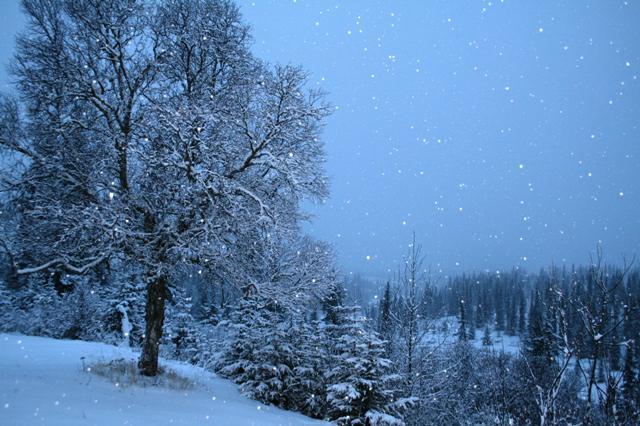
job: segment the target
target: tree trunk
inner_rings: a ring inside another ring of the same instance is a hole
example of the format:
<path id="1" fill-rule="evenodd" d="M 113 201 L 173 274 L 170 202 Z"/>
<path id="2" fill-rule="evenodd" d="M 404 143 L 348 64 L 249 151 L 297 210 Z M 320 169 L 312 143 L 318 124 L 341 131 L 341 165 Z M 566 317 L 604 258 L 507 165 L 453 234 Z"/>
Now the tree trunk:
<path id="1" fill-rule="evenodd" d="M 162 335 L 165 310 L 165 302 L 167 295 L 167 278 L 164 276 L 160 276 L 150 283 L 147 292 L 146 311 L 145 320 L 146 322 L 143 346 L 138 366 L 142 375 L 149 376 L 156 376 L 158 373 L 158 364 L 159 346 Z"/>

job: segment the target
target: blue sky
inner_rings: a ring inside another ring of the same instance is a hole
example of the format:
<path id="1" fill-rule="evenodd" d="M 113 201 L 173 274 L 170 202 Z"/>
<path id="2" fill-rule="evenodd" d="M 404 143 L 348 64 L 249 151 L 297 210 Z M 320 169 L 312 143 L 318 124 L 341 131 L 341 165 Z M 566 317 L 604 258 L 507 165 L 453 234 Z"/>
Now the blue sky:
<path id="1" fill-rule="evenodd" d="M 533 270 L 551 263 L 584 263 L 600 243 L 608 260 L 618 262 L 640 251 L 640 128 L 640 5 L 639 1 L 478 1 L 397 1 L 243 0 L 238 3 L 253 29 L 255 54 L 271 62 L 302 64 L 310 71 L 310 84 L 325 88 L 335 109 L 325 129 L 332 194 L 324 205 L 308 207 L 316 217 L 306 228 L 310 233 L 335 245 L 344 271 L 357 271 L 380 278 L 397 269 L 414 230 L 433 270 L 450 273 L 518 266 Z M 10 58 L 14 35 L 23 24 L 14 3 L 7 1 L 0 4 L 0 57 L 5 64 Z M 2 87 L 7 90 L 7 73 L 0 73 Z"/>

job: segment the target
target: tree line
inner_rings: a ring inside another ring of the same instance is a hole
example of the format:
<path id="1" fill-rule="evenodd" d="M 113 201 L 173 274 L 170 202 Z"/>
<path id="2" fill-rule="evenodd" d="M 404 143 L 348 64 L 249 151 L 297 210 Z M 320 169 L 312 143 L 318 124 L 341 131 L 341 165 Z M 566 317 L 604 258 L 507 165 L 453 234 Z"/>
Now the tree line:
<path id="1" fill-rule="evenodd" d="M 365 304 L 370 327 L 377 330 L 388 343 L 390 357 L 407 377 L 408 385 L 421 404 L 414 417 L 415 424 L 438 424 L 442 422 L 465 424 L 469 422 L 506 424 L 510 422 L 541 424 L 636 424 L 640 406 L 640 385 L 638 351 L 640 347 L 640 271 L 631 265 L 620 267 L 605 265 L 600 249 L 587 267 L 552 267 L 530 274 L 517 268 L 510 271 L 463 274 L 436 282 L 424 265 L 414 241 L 405 260 L 406 272 L 381 287 L 379 301 Z M 506 337 L 518 343 L 507 349 L 492 342 Z"/>

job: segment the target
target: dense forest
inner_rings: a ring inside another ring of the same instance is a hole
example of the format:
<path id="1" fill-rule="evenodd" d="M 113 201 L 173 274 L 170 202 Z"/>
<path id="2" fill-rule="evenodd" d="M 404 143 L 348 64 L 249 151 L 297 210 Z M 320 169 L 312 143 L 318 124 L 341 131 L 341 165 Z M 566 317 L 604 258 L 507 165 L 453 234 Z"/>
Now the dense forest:
<path id="1" fill-rule="evenodd" d="M 324 200 L 328 190 L 321 130 L 331 110 L 322 92 L 308 88 L 307 74 L 300 67 L 268 65 L 251 54 L 249 29 L 233 3 L 225 0 L 138 2 L 132 0 L 82 1 L 23 0 L 29 28 L 18 38 L 13 71 L 17 93 L 0 99 L 0 145 L 2 157 L 0 331 L 67 339 L 92 340 L 139 349 L 139 373 L 148 377 L 160 374 L 159 357 L 182 360 L 214 371 L 236 382 L 243 393 L 264 403 L 345 425 L 510 424 L 638 424 L 640 413 L 640 272 L 632 262 L 620 267 L 606 264 L 599 250 L 585 267 L 550 267 L 535 273 L 518 269 L 451 276 L 432 275 L 415 237 L 407 253 L 397 253 L 403 267 L 389 282 L 377 282 L 341 273 L 331 245 L 305 235 L 300 224 L 308 217 L 300 206 L 306 200 Z"/>

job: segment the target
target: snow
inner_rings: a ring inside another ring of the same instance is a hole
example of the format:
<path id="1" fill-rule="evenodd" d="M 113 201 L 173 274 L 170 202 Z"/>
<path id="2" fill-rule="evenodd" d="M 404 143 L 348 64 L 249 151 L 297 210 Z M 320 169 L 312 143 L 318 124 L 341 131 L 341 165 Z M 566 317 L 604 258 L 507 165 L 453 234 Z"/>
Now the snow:
<path id="1" fill-rule="evenodd" d="M 161 364 L 194 382 L 194 386 L 187 390 L 176 390 L 154 386 L 142 387 L 134 385 L 121 386 L 87 371 L 87 366 L 96 362 L 107 362 L 114 359 L 137 359 L 137 354 L 129 348 L 111 346 L 100 343 L 62 340 L 0 333 L 0 422 L 3 426 L 18 425 L 164 425 L 168 424 L 183 425 L 314 425 L 327 424 L 295 413 L 270 407 L 242 396 L 234 384 L 200 368 L 177 362 L 163 360 Z"/>
<path id="2" fill-rule="evenodd" d="M 426 345 L 436 346 L 443 343 L 448 344 L 452 344 L 458 341 L 457 333 L 459 326 L 458 318 L 454 316 L 446 316 L 429 322 L 429 330 L 422 339 L 422 343 Z M 521 339 L 518 335 L 511 336 L 504 332 L 499 332 L 492 328 L 490 332 L 492 343 L 489 347 L 483 346 L 482 340 L 484 329 L 476 328 L 475 337 L 471 342 L 474 347 L 478 349 L 489 349 L 498 352 L 503 352 L 512 355 L 518 355 L 521 351 Z"/>
<path id="3" fill-rule="evenodd" d="M 121 345 L 126 347 L 130 346 L 130 335 L 132 328 L 132 326 L 129 320 L 128 314 L 126 308 L 122 302 L 116 306 L 117 311 L 121 313 L 122 317 L 121 324 L 121 328 L 123 339 Z"/>
<path id="4" fill-rule="evenodd" d="M 503 332 L 497 332 L 495 329 L 490 332 L 492 343 L 488 348 L 500 353 L 503 352 L 512 355 L 518 355 L 521 351 L 521 338 L 516 335 L 511 336 Z M 487 348 L 482 343 L 483 329 L 476 329 L 476 337 L 473 342 L 474 346 L 479 349 Z"/>

